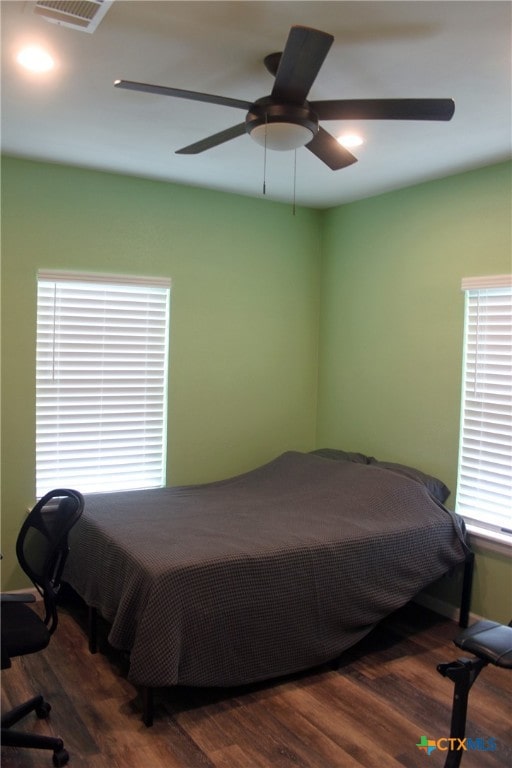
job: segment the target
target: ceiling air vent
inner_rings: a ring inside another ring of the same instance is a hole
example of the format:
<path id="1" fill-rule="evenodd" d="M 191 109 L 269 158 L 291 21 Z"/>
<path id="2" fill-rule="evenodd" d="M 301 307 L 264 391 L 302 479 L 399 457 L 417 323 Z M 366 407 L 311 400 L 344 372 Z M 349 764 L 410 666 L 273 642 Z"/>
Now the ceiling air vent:
<path id="1" fill-rule="evenodd" d="M 35 5 L 34 12 L 52 23 L 91 33 L 95 30 L 115 0 L 38 0 Z"/>

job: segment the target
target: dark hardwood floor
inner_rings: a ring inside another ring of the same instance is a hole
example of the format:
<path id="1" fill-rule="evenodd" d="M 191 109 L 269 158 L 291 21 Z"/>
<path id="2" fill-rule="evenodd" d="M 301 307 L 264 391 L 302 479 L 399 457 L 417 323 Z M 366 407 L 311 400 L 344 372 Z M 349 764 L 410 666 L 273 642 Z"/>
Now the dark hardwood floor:
<path id="1" fill-rule="evenodd" d="M 41 691 L 53 705 L 50 717 L 43 721 L 31 715 L 22 723 L 22 729 L 61 735 L 71 756 L 69 765 L 78 768 L 442 768 L 447 754 L 437 749 L 428 755 L 416 746 L 423 735 L 433 740 L 449 736 L 453 683 L 437 674 L 436 664 L 461 656 L 451 641 L 459 630 L 457 624 L 412 604 L 387 620 L 355 648 L 345 654 L 337 670 L 327 666 L 276 682 L 233 690 L 177 689 L 160 691 L 157 695 L 155 725 L 147 730 L 142 723 L 135 690 L 123 677 L 121 660 L 112 652 L 89 655 L 81 608 L 70 605 L 61 610 L 59 628 L 46 651 L 13 661 L 13 666 L 2 675 L 2 707 L 6 709 Z M 495 739 L 495 751 L 465 751 L 461 768 L 512 768 L 511 712 L 512 708 L 512 673 L 489 665 L 482 673 L 470 693 L 467 736 L 473 739 Z M 2 768 L 39 768 L 52 765 L 51 752 L 2 748 Z"/>

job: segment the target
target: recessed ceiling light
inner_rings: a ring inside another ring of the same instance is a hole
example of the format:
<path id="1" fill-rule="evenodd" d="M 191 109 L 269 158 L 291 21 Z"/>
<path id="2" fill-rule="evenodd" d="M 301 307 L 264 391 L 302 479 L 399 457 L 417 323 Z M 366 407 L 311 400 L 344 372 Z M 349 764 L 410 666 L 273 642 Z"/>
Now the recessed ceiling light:
<path id="1" fill-rule="evenodd" d="M 363 138 L 357 134 L 347 134 L 340 135 L 337 140 L 340 144 L 346 148 L 353 148 L 359 146 L 361 146 L 364 142 Z"/>
<path id="2" fill-rule="evenodd" d="M 18 63 L 32 72 L 41 73 L 51 70 L 54 66 L 54 61 L 50 54 L 42 48 L 38 46 L 28 46 L 20 51 L 17 57 Z"/>

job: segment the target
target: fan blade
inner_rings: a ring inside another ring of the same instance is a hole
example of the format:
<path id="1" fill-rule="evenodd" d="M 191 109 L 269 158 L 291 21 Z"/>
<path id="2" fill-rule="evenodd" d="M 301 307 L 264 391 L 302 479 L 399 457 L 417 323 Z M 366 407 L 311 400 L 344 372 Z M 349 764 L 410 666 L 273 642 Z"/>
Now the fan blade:
<path id="1" fill-rule="evenodd" d="M 454 114 L 455 104 L 452 99 L 423 99 L 383 99 L 337 100 L 318 101 L 310 102 L 310 106 L 320 120 L 368 119 L 385 120 L 450 120 Z"/>
<path id="2" fill-rule="evenodd" d="M 244 122 L 201 140 L 176 151 L 176 154 L 196 154 L 212 148 L 246 133 L 246 124 Z"/>
<path id="3" fill-rule="evenodd" d="M 249 102 L 231 98 L 198 92 L 185 90 L 163 86 L 149 84 L 124 80 L 116 80 L 113 85 L 118 88 L 175 97 L 233 107 L 248 111 L 251 105 Z"/>
<path id="4" fill-rule="evenodd" d="M 275 82 L 271 96 L 282 101 L 302 104 L 306 98 L 309 91 L 322 65 L 334 39 L 332 35 L 310 28 L 298 26 L 292 26 L 286 45 L 280 59 Z"/>
<path id="5" fill-rule="evenodd" d="M 315 155 L 333 170 L 337 170 L 349 166 L 358 160 L 330 134 L 320 127 L 316 135 L 305 147 Z"/>

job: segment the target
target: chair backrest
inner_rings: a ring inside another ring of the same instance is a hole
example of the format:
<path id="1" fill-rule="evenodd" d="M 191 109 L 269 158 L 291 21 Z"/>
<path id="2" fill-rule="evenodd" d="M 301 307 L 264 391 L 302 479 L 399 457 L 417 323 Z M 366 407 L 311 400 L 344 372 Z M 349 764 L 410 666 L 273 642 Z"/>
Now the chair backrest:
<path id="1" fill-rule="evenodd" d="M 31 580 L 43 597 L 45 605 L 45 621 L 51 634 L 56 630 L 57 622 L 56 601 L 62 573 L 69 550 L 68 539 L 69 532 L 79 519 L 84 509 L 84 499 L 78 491 L 66 489 L 56 489 L 49 492 L 38 501 L 25 520 L 18 535 L 16 546 L 16 553 L 21 567 Z"/>

